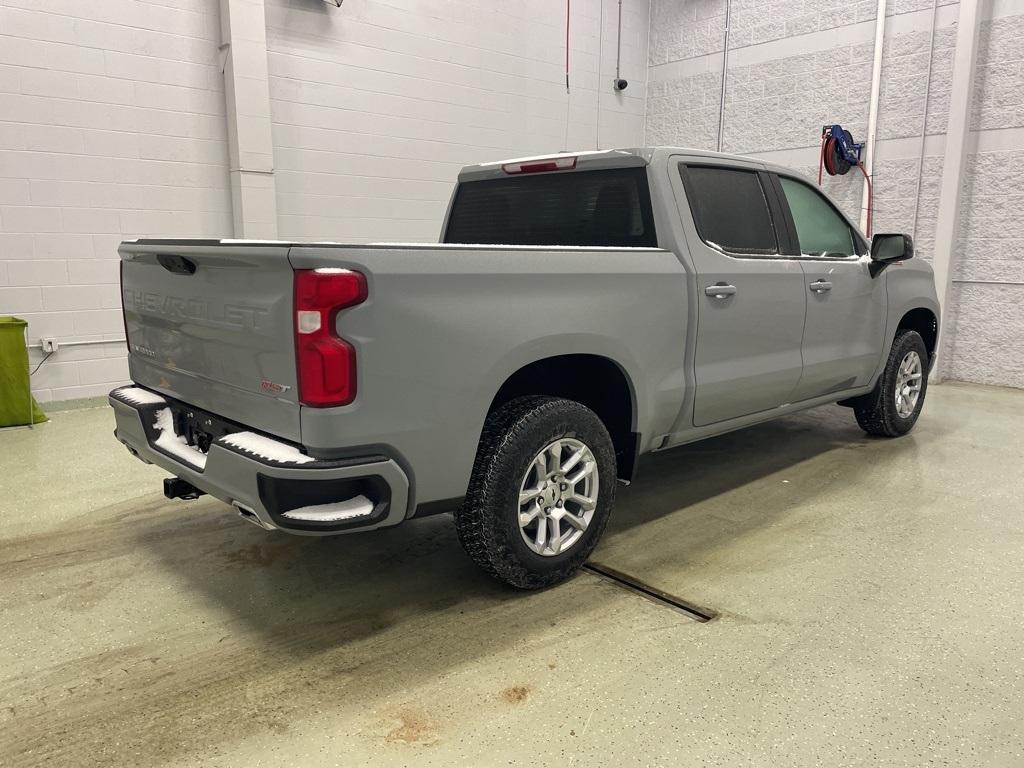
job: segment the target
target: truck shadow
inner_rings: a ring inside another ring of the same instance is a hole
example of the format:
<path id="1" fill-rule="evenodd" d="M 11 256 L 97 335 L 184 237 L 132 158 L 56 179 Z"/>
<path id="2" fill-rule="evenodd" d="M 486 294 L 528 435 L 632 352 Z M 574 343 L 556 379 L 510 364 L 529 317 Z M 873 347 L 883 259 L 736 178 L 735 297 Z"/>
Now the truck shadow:
<path id="1" fill-rule="evenodd" d="M 188 516 L 185 531 L 181 519 L 167 519 L 139 532 L 139 544 L 222 610 L 226 618 L 243 624 L 271 645 L 282 644 L 295 659 L 366 639 L 440 612 L 458 626 L 468 612 L 545 600 L 543 596 L 504 588 L 477 570 L 462 551 L 447 513 L 372 533 L 320 538 L 267 533 L 241 520 L 212 500 Z M 807 503 L 830 488 L 822 482 L 800 485 L 784 497 L 759 492 L 759 481 L 834 450 L 849 453 L 849 483 L 863 476 L 855 453 L 867 449 L 876 461 L 880 452 L 915 450 L 911 441 L 879 441 L 867 437 L 855 426 L 848 410 L 836 407 L 812 411 L 650 456 L 642 463 L 636 483 L 619 489 L 616 510 L 596 557 L 603 557 L 634 528 L 668 517 L 680 535 L 660 539 L 650 558 L 685 563 L 771 524 L 795 505 Z M 708 510 L 703 502 L 744 489 L 736 504 L 745 514 L 722 517 L 721 510 Z M 508 627 L 496 626 L 490 641 L 501 643 L 507 637 Z M 568 610 L 575 615 L 580 609 L 578 601 Z"/>
<path id="2" fill-rule="evenodd" d="M 844 451 L 842 461 L 847 470 L 836 480 L 853 482 L 864 479 L 858 469 L 893 449 L 908 449 L 911 445 L 869 437 L 862 432 L 848 409 L 832 406 L 804 412 L 763 424 L 645 456 L 640 463 L 635 481 L 628 487 L 620 488 L 617 498 L 617 511 L 609 525 L 608 533 L 611 537 L 667 515 L 681 515 L 680 522 L 690 513 L 698 515 L 709 513 L 702 504 L 729 494 L 733 507 L 744 507 L 740 514 L 726 513 L 731 521 L 744 520 L 752 528 L 771 523 L 775 515 L 797 504 L 809 501 L 819 494 L 828 477 L 816 476 L 814 484 L 798 483 L 788 500 L 777 499 L 774 504 L 763 481 L 774 475 L 788 483 L 800 473 L 801 464 L 834 451 Z M 665 546 L 678 547 L 683 558 L 692 550 L 706 547 L 708 542 L 683 536 Z M 711 516 L 723 521 L 719 510 L 711 510 Z M 733 532 L 733 526 L 721 526 L 726 534 Z"/>

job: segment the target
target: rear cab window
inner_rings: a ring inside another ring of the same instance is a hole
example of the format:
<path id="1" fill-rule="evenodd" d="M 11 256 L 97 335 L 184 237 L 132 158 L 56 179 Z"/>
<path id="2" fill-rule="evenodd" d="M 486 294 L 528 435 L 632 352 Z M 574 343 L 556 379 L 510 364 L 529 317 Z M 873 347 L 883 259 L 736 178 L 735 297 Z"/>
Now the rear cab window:
<path id="1" fill-rule="evenodd" d="M 514 175 L 458 183 L 443 241 L 450 244 L 474 244 L 635 247 L 657 247 L 646 167 L 632 167 Z"/>
<path id="2" fill-rule="evenodd" d="M 738 255 L 774 255 L 779 253 L 779 244 L 762 181 L 757 171 L 718 166 L 680 165 L 679 169 L 692 216 L 699 236 L 704 243 L 717 250 Z"/>

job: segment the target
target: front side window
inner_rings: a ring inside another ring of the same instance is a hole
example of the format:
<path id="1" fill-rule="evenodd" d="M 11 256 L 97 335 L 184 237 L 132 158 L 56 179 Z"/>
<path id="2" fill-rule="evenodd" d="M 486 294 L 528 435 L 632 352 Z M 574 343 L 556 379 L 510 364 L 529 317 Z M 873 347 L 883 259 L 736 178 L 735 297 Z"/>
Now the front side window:
<path id="1" fill-rule="evenodd" d="M 764 191 L 757 172 L 731 168 L 700 166 L 679 166 L 697 232 L 705 243 L 718 250 L 740 254 L 778 254 L 778 242 Z"/>
<path id="2" fill-rule="evenodd" d="M 805 183 L 789 178 L 780 176 L 779 179 L 793 218 L 801 254 L 811 256 L 852 256 L 855 252 L 852 232 L 846 221 L 820 193 Z"/>

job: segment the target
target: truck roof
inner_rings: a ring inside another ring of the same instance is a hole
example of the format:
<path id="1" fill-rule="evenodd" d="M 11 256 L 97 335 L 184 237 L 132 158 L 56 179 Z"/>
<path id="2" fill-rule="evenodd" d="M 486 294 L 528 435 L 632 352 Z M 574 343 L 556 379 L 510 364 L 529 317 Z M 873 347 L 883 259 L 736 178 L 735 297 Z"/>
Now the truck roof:
<path id="1" fill-rule="evenodd" d="M 791 171 L 794 170 L 758 158 L 693 148 L 670 146 L 652 146 L 598 150 L 566 151 L 542 155 L 507 159 L 464 166 L 458 176 L 459 182 L 500 177 L 522 171 L 512 170 L 526 165 L 540 165 L 575 159 L 571 167 L 563 169 L 553 168 L 549 170 L 596 170 L 602 168 L 617 168 L 647 165 L 658 155 L 683 155 L 694 156 L 727 163 L 747 166 L 756 165 L 766 169 Z"/>

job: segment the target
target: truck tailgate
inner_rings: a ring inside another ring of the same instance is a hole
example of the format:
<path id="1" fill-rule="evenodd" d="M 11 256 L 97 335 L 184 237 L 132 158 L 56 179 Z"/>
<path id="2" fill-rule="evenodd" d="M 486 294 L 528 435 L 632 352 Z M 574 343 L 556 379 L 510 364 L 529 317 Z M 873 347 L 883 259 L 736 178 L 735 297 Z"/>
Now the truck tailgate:
<path id="1" fill-rule="evenodd" d="M 137 383 L 223 417 L 290 440 L 300 441 L 300 408 L 297 398 L 293 319 L 293 274 L 286 244 L 238 244 L 213 241 L 142 241 L 121 244 L 122 291 L 132 379 Z"/>

